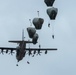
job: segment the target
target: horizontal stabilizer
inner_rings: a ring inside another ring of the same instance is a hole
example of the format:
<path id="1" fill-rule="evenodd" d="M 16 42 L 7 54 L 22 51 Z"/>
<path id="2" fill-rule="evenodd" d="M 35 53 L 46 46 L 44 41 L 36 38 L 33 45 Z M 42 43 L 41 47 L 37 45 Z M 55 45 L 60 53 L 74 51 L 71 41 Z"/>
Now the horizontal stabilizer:
<path id="1" fill-rule="evenodd" d="M 21 42 L 28 43 L 34 43 L 31 41 L 10 41 L 8 42 L 17 43 L 23 43 Z"/>

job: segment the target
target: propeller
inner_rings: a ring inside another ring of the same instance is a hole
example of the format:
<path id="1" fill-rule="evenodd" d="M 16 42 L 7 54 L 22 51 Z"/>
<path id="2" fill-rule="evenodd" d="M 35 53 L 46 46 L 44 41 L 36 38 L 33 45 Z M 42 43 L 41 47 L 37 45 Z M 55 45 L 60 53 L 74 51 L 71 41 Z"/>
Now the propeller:
<path id="1" fill-rule="evenodd" d="M 4 49 L 1 49 L 0 55 L 1 53 L 4 54 L 3 51 L 4 53 Z"/>
<path id="2" fill-rule="evenodd" d="M 11 48 L 11 52 L 9 54 L 13 55 L 13 53 L 14 53 L 12 49 Z"/>
<path id="3" fill-rule="evenodd" d="M 6 51 L 6 55 L 8 52 L 8 48 Z"/>
<path id="4" fill-rule="evenodd" d="M 36 50 L 34 50 L 32 58 L 33 56 L 34 58 L 35 53 L 36 55 Z"/>
<path id="5" fill-rule="evenodd" d="M 30 55 L 28 56 L 32 55 L 32 53 L 30 49 L 28 53 Z"/>
<path id="6" fill-rule="evenodd" d="M 42 55 L 40 53 L 43 53 L 39 51 L 41 50 L 39 48 L 37 55 Z"/>

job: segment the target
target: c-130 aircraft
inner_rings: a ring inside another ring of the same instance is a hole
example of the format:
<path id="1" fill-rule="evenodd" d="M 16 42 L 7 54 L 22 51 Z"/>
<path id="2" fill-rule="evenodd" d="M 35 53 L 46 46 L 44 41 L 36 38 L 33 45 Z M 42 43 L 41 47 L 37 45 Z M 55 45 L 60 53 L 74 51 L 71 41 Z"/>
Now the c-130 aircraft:
<path id="1" fill-rule="evenodd" d="M 39 48 L 41 47 L 37 48 L 26 48 L 26 44 L 33 43 L 32 41 L 25 41 L 24 38 L 25 38 L 24 35 L 24 29 L 22 32 L 22 40 L 12 41 L 8 41 L 10 42 L 19 44 L 16 48 L 8 47 L 0 47 L 1 51 L 2 55 L 3 54 L 4 50 L 7 54 L 9 50 L 11 52 L 11 56 L 14 52 L 12 51 L 16 51 L 16 58 L 18 62 L 22 60 L 25 56 L 27 53 L 26 53 L 28 50 L 28 54 L 29 56 L 32 55 L 31 51 L 32 52 L 33 51 L 33 56 L 32 57 L 37 53 L 40 55 L 41 52 L 39 51 L 45 51 L 45 54 L 47 54 L 48 49 L 49 51 L 52 50 L 57 50 L 57 48 Z M 30 63 L 28 62 L 27 62 L 28 64 Z M 18 67 L 18 64 L 17 65 Z"/>

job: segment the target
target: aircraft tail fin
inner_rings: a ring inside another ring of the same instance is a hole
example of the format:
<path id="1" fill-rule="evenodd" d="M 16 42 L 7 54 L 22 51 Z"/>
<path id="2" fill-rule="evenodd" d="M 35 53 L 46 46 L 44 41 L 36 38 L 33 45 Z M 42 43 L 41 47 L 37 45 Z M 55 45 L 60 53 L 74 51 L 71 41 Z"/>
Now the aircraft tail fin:
<path id="1" fill-rule="evenodd" d="M 22 31 L 22 40 L 23 42 L 25 37 L 24 36 L 24 28 Z"/>
<path id="2" fill-rule="evenodd" d="M 8 42 L 15 43 L 20 43 L 24 42 L 25 43 L 34 43 L 31 41 L 25 41 L 24 38 L 25 38 L 24 35 L 24 28 L 22 31 L 22 40 L 13 41 L 12 39 L 12 41 L 8 41 Z"/>

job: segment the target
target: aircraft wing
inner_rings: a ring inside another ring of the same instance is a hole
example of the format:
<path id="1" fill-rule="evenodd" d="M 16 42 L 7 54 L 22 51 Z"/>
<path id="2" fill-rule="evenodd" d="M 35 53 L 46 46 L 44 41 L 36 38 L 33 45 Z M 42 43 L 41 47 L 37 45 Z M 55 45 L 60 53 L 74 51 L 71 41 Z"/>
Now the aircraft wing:
<path id="1" fill-rule="evenodd" d="M 39 51 L 45 51 L 45 54 L 47 54 L 47 51 L 54 51 L 58 49 L 56 48 L 26 48 L 26 51 L 29 51 L 28 55 L 30 56 L 32 53 L 30 52 L 34 51 L 33 54 L 35 54 L 37 53 L 38 56 L 38 54 L 41 55 L 40 53 L 43 53 Z M 36 51 L 37 51 L 38 52 L 36 52 Z M 34 56 L 35 55 L 33 55 L 33 56 Z"/>
<path id="2" fill-rule="evenodd" d="M 16 50 L 16 48 L 4 47 L 0 47 L 1 50 Z"/>
<path id="3" fill-rule="evenodd" d="M 25 51 L 29 51 L 29 56 L 31 53 L 31 51 L 35 51 L 34 52 L 38 51 L 39 55 L 40 55 L 41 52 L 39 51 L 45 51 L 45 54 L 47 54 L 47 51 L 54 51 L 58 49 L 56 48 L 25 48 Z M 8 53 L 12 55 L 14 52 L 12 52 L 17 50 L 17 48 L 7 47 L 0 47 L 0 51 L 1 49 L 0 53 L 2 53 L 3 55 L 4 52 L 7 53 L 10 51 L 10 53 Z"/>
<path id="4" fill-rule="evenodd" d="M 26 48 L 26 50 L 41 50 L 42 51 L 47 50 L 51 51 L 49 50 L 57 50 L 57 48 Z"/>
<path id="5" fill-rule="evenodd" d="M 24 49 L 28 51 L 29 50 L 43 50 L 41 51 L 46 50 L 57 50 L 57 48 L 26 48 Z M 1 50 L 17 50 L 17 48 L 7 47 L 0 47 Z"/>
<path id="6" fill-rule="evenodd" d="M 12 55 L 12 54 L 16 52 L 12 52 L 17 50 L 17 48 L 14 48 L 6 47 L 0 47 L 0 55 L 1 53 L 4 54 L 4 51 L 6 53 L 10 52 L 8 53 Z"/>

